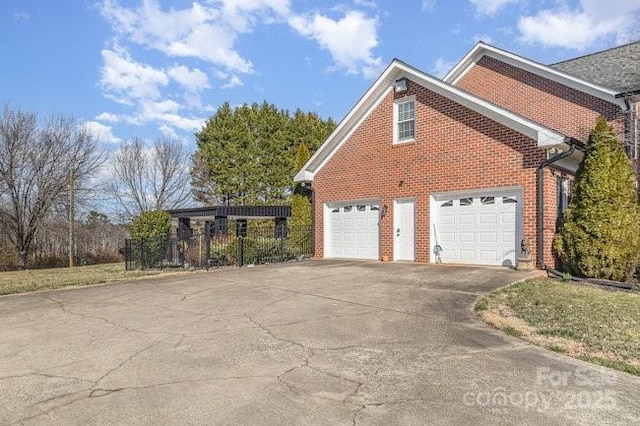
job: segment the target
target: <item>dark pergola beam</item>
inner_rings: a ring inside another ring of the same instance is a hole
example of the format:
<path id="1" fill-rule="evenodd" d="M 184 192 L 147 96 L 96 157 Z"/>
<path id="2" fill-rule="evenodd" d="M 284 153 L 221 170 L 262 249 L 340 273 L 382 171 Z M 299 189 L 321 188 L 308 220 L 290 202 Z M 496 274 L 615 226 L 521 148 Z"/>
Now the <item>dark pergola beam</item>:
<path id="1" fill-rule="evenodd" d="M 212 218 L 224 216 L 228 217 L 231 216 L 241 218 L 286 218 L 291 217 L 291 206 L 209 206 L 205 207 L 190 208 L 169 210 L 167 212 L 174 218 L 212 217 Z"/>

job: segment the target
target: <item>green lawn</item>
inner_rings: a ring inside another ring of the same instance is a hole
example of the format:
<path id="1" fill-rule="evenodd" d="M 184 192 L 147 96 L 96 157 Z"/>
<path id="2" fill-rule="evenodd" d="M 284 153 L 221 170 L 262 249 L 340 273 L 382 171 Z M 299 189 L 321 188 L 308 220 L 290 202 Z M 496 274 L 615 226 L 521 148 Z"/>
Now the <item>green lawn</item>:
<path id="1" fill-rule="evenodd" d="M 640 376 L 640 295 L 624 292 L 610 291 L 586 285 L 541 278 L 526 281 L 494 292 L 481 299 L 475 306 L 476 313 L 487 323 L 512 335 L 561 353 L 628 372 Z"/>
<path id="2" fill-rule="evenodd" d="M 85 266 L 72 268 L 59 268 L 4 272 L 0 272 L 0 295 L 10 294 L 53 289 L 68 286 L 81 286 L 116 281 L 128 280 L 140 277 L 169 273 L 155 270 L 145 271 L 125 271 L 124 263 L 109 264 Z"/>

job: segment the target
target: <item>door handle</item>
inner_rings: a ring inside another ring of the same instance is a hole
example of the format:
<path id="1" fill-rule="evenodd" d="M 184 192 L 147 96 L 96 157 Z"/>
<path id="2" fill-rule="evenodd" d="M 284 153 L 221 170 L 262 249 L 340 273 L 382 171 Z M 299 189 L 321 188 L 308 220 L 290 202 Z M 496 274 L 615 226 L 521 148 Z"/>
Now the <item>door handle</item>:
<path id="1" fill-rule="evenodd" d="M 396 236 L 400 236 L 400 228 L 397 228 L 396 232 Z"/>

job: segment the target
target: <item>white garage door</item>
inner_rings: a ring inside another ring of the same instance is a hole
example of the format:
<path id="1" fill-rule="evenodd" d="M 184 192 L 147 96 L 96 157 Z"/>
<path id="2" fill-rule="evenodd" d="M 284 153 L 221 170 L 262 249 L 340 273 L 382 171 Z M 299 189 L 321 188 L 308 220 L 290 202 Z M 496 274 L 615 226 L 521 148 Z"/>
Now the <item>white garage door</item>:
<path id="1" fill-rule="evenodd" d="M 436 214 L 434 235 L 432 241 L 437 241 L 443 250 L 440 256 L 443 262 L 489 265 L 516 266 L 516 262 L 522 226 L 521 196 L 517 193 L 488 193 L 451 197 L 435 197 L 432 206 Z"/>
<path id="2" fill-rule="evenodd" d="M 330 206 L 328 210 L 328 214 L 329 240 L 327 246 L 326 257 L 365 259 L 378 259 L 379 235 L 379 204 L 355 203 Z"/>

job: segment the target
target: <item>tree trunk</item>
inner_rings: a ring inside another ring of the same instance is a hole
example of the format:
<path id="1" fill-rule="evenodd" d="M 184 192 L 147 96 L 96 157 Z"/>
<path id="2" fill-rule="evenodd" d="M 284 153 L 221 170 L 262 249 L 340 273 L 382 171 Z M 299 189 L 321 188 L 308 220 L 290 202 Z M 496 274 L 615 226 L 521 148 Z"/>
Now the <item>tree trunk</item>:
<path id="1" fill-rule="evenodd" d="M 28 254 L 27 250 L 19 250 L 18 263 L 18 267 L 23 270 L 26 269 L 27 263 Z"/>

